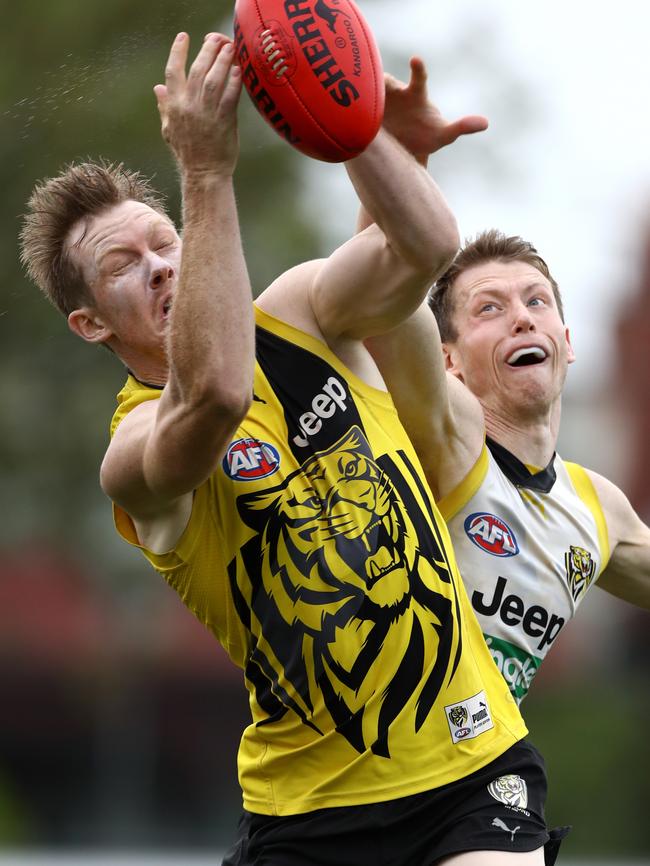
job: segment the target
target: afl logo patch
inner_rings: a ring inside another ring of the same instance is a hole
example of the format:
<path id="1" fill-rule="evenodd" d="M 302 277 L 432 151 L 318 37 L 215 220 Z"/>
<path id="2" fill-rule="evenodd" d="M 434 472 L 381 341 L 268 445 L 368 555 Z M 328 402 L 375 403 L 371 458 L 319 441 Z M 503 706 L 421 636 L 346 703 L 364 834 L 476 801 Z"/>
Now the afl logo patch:
<path id="1" fill-rule="evenodd" d="M 467 535 L 474 544 L 485 552 L 498 557 L 508 557 L 517 555 L 520 551 L 514 534 L 507 524 L 497 516 L 487 513 L 473 513 L 466 518 L 464 528 Z"/>
<path id="2" fill-rule="evenodd" d="M 278 470 L 280 465 L 280 457 L 278 451 L 270 444 L 251 438 L 244 438 L 236 441 L 231 444 L 222 462 L 224 472 L 232 479 L 238 481 L 252 481 L 270 476 Z"/>

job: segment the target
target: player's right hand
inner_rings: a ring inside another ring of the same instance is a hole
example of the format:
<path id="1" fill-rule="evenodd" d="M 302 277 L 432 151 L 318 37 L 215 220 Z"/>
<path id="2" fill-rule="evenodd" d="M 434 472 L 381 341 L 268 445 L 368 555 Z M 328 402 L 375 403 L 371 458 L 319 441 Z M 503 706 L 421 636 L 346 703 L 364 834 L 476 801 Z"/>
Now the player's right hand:
<path id="1" fill-rule="evenodd" d="M 234 50 L 232 42 L 223 34 L 208 33 L 187 75 L 186 70 L 189 48 L 189 35 L 180 32 L 173 42 L 165 70 L 165 84 L 158 84 L 154 88 L 161 120 L 163 136 L 172 150 L 183 173 L 198 174 L 233 174 L 239 152 L 236 112 L 242 85 L 240 68 L 234 65 Z"/>
<path id="2" fill-rule="evenodd" d="M 445 120 L 440 111 L 428 98 L 427 83 L 427 71 L 424 63 L 419 57 L 412 57 L 410 61 L 410 79 L 407 85 L 389 74 L 385 74 L 385 109 L 383 125 L 419 162 L 426 164 L 428 156 L 437 150 L 454 142 L 459 136 L 485 130 L 489 124 L 484 116 L 472 115 L 462 117 L 452 122 Z"/>

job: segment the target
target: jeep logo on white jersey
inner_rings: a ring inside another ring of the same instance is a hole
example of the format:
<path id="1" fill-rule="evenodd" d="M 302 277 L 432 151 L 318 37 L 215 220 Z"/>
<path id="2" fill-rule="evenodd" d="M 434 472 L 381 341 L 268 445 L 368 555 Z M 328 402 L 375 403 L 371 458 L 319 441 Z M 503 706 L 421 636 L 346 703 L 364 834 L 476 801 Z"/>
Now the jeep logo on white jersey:
<path id="1" fill-rule="evenodd" d="M 298 420 L 298 425 L 302 433 L 293 437 L 293 442 L 300 447 L 307 447 L 309 443 L 308 437 L 313 436 L 319 432 L 323 425 L 323 419 L 331 418 L 339 408 L 343 413 L 348 408 L 345 401 L 346 391 L 342 383 L 335 376 L 330 376 L 324 385 L 322 391 L 313 398 L 310 411 L 303 413 Z"/>
<path id="2" fill-rule="evenodd" d="M 499 576 L 491 599 L 486 599 L 485 594 L 477 589 L 471 595 L 472 606 L 478 615 L 484 631 L 490 632 L 489 617 L 499 618 L 504 625 L 522 630 L 527 635 L 538 640 L 537 649 L 544 652 L 556 638 L 565 622 L 564 618 L 549 612 L 539 605 L 532 605 L 527 608 L 523 598 L 515 593 L 506 594 L 507 578 Z"/>
<path id="3" fill-rule="evenodd" d="M 488 513 L 473 513 L 467 517 L 464 523 L 465 532 L 473 544 L 489 554 L 500 557 L 508 557 L 517 555 L 520 551 L 514 534 L 508 525 L 501 519 L 495 515 Z"/>

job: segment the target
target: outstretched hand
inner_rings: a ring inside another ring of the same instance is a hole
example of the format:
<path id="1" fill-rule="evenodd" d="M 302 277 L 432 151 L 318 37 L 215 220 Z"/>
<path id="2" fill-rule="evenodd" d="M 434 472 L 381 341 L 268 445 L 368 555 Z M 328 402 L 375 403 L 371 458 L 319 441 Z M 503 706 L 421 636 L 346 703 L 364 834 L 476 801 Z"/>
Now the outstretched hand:
<path id="1" fill-rule="evenodd" d="M 174 153 L 183 172 L 232 174 L 237 160 L 238 146 L 236 111 L 242 84 L 240 68 L 234 64 L 234 51 L 232 43 L 226 36 L 218 33 L 208 33 L 195 59 L 186 73 L 190 37 L 185 33 L 180 33 L 172 45 L 165 71 L 166 84 L 158 84 L 154 88 L 161 120 L 163 136 Z"/>
<path id="2" fill-rule="evenodd" d="M 489 124 L 486 117 L 475 115 L 465 116 L 451 122 L 444 119 L 439 110 L 428 98 L 427 85 L 427 72 L 424 62 L 418 57 L 412 57 L 410 61 L 410 79 L 407 85 L 389 74 L 385 74 L 385 108 L 383 125 L 420 163 L 426 164 L 428 156 L 437 150 L 454 142 L 459 136 L 484 131 Z"/>

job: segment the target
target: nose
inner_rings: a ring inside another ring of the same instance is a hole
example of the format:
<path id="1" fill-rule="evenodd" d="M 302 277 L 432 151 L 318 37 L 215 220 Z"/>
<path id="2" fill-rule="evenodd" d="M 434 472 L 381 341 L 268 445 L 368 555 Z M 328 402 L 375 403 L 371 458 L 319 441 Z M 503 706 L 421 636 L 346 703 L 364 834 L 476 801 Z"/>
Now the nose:
<path id="1" fill-rule="evenodd" d="M 527 306 L 520 304 L 515 311 L 513 322 L 513 333 L 518 334 L 525 332 L 535 331 L 536 330 L 534 321 Z"/>
<path id="2" fill-rule="evenodd" d="M 166 261 L 156 256 L 156 260 L 152 264 L 150 279 L 150 287 L 155 290 L 158 290 L 165 287 L 166 283 L 174 276 L 174 268 Z"/>

